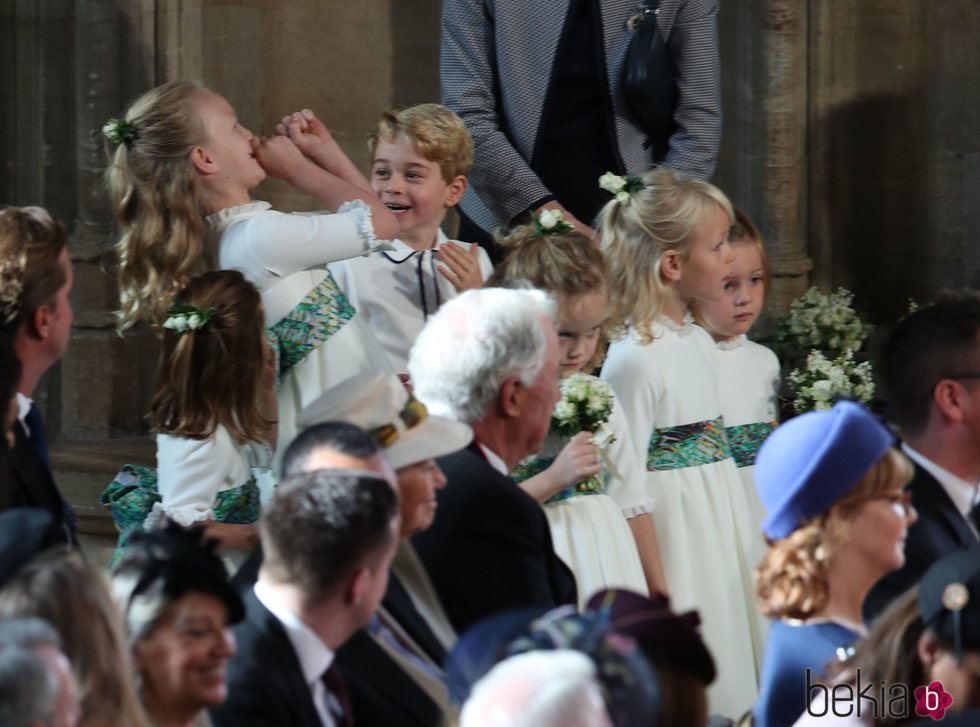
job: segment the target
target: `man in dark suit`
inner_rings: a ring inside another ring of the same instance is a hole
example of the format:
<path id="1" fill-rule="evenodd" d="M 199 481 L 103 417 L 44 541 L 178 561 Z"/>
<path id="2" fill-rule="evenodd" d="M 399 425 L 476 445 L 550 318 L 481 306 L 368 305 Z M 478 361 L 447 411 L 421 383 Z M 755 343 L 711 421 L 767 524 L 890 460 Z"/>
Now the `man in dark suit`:
<path id="1" fill-rule="evenodd" d="M 246 595 L 246 619 L 234 629 L 239 649 L 228 668 L 229 699 L 211 712 L 216 727 L 247 725 L 251 727 L 293 725 L 298 727 L 343 726 L 352 722 L 348 683 L 334 662 L 337 650 L 373 616 L 386 589 L 389 565 L 397 542 L 397 498 L 389 483 L 374 475 L 340 470 L 323 470 L 297 474 L 283 481 L 263 515 L 260 527 L 265 555 L 254 590 Z"/>
<path id="2" fill-rule="evenodd" d="M 449 483 L 438 494 L 438 516 L 432 526 L 412 539 L 456 630 L 460 632 L 483 618 L 506 609 L 536 606 L 549 607 L 576 601 L 575 578 L 553 550 L 548 522 L 539 504 L 516 485 L 507 474 L 520 461 L 541 448 L 558 397 L 559 352 L 553 300 L 542 291 L 487 288 L 468 292 L 445 304 L 423 330 L 411 352 L 409 368 L 417 396 L 432 412 L 472 425 L 475 441 L 466 449 L 437 459 Z"/>
<path id="3" fill-rule="evenodd" d="M 899 322 L 883 346 L 878 369 L 888 404 L 903 439 L 902 449 L 915 464 L 915 475 L 909 487 L 919 520 L 908 530 L 905 566 L 882 579 L 865 600 L 865 616 L 872 619 L 900 594 L 917 583 L 927 568 L 942 555 L 978 544 L 977 522 L 980 518 L 980 333 L 980 294 L 966 292 L 943 294 L 935 304 L 914 313 Z"/>
<path id="4" fill-rule="evenodd" d="M 2 507 L 38 507 L 50 512 L 54 521 L 49 540 L 74 542 L 77 523 L 74 512 L 61 495 L 53 478 L 44 423 L 38 408 L 31 398 L 42 376 L 61 358 L 68 346 L 73 318 L 69 295 L 73 282 L 73 274 L 64 226 L 39 207 L 11 207 L 0 211 L 0 335 L 9 338 L 20 362 L 21 373 L 17 391 L 17 420 L 13 427 L 14 441 L 10 457 L 9 490 L 0 501 Z"/>

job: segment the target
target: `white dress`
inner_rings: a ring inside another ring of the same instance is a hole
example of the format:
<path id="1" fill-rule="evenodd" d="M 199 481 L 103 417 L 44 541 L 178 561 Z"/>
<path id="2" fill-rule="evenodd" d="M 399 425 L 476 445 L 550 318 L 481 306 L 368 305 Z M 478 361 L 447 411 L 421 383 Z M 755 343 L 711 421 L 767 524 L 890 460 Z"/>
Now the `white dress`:
<path id="1" fill-rule="evenodd" d="M 716 662 L 719 676 L 709 690 L 710 713 L 736 718 L 745 712 L 757 698 L 758 684 L 752 571 L 739 532 L 751 518 L 724 431 L 717 391 L 714 345 L 709 335 L 689 319 L 683 326 L 662 317 L 654 327 L 655 342 L 643 346 L 631 335 L 612 343 L 601 375 L 613 386 L 630 426 L 633 460 L 644 470 L 647 492 L 657 500 L 653 515 L 673 609 L 678 611 L 697 610 L 702 619 L 701 633 Z"/>
<path id="2" fill-rule="evenodd" d="M 715 352 L 718 365 L 718 385 L 721 408 L 726 430 L 743 486 L 743 494 L 749 509 L 751 518 L 741 530 L 745 551 L 754 569 L 766 554 L 767 548 L 761 527 L 766 513 L 757 492 L 754 477 L 755 456 L 763 441 L 778 423 L 778 392 L 780 377 L 779 361 L 771 350 L 741 335 L 732 340 L 717 342 Z M 757 611 L 757 644 L 763 648 L 769 621 Z M 761 669 L 761 659 L 757 665 Z"/>
<path id="3" fill-rule="evenodd" d="M 269 466 L 272 452 L 268 447 L 256 444 L 239 445 L 226 428 L 219 424 L 211 438 L 199 440 L 163 434 L 156 435 L 157 455 L 157 487 L 161 501 L 154 504 L 145 524 L 149 530 L 163 515 L 184 527 L 206 520 L 238 524 L 252 523 L 259 519 L 260 497 L 255 475 Z M 244 551 L 225 551 L 221 553 L 234 568 L 240 565 L 248 553 Z"/>
<path id="4" fill-rule="evenodd" d="M 369 207 L 360 201 L 345 204 L 337 214 L 285 214 L 271 210 L 267 202 L 258 202 L 227 208 L 207 218 L 220 238 L 218 264 L 223 269 L 238 269 L 261 291 L 266 325 L 273 333 L 279 349 L 280 367 L 278 450 L 283 451 L 296 434 L 296 418 L 302 409 L 331 387 L 363 371 L 393 371 L 385 354 L 326 269 L 325 264 L 391 247 L 387 242 L 375 240 Z"/>
<path id="5" fill-rule="evenodd" d="M 618 402 L 614 402 L 609 422 L 599 430 L 608 429 L 615 439 L 607 447 L 607 461 L 615 472 L 604 466 L 601 487 L 573 487 L 563 490 L 550 498 L 543 505 L 550 527 L 555 552 L 575 574 L 580 609 L 597 590 L 619 587 L 648 596 L 649 592 L 633 534 L 627 522 L 623 507 L 607 493 L 614 491 L 628 504 L 625 509 L 631 516 L 649 512 L 653 507 L 653 501 L 643 490 L 642 473 L 625 455 L 630 449 L 628 442 L 628 426 Z M 513 470 L 510 475 L 520 483 L 550 466 L 569 439 L 551 431 L 539 453 Z"/>
<path id="6" fill-rule="evenodd" d="M 392 241 L 393 250 L 331 263 L 328 267 L 337 283 L 353 305 L 364 318 L 375 337 L 388 356 L 395 372 L 406 373 L 409 352 L 429 316 L 433 315 L 444 302 L 458 295 L 458 291 L 447 278 L 437 271 L 438 264 L 435 253 L 450 240 L 439 230 L 435 247 L 419 252 L 400 240 Z M 491 275 L 493 267 L 485 250 L 480 248 L 478 253 L 479 267 L 484 281 Z M 474 243 L 451 241 L 468 251 Z"/>

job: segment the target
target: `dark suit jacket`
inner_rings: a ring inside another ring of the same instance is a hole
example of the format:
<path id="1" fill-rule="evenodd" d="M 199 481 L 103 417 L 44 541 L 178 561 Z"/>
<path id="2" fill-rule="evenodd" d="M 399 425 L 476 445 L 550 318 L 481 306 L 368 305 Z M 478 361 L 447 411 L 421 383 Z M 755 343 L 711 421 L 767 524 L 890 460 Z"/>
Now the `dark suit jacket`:
<path id="1" fill-rule="evenodd" d="M 253 592 L 245 593 L 246 619 L 234 628 L 238 648 L 228 667 L 228 699 L 222 704 L 210 711 L 215 727 L 280 727 L 287 725 L 294 727 L 321 727 L 321 722 L 294 650 L 284 629 L 275 616 L 264 607 Z"/>
<path id="2" fill-rule="evenodd" d="M 64 501 L 55 483 L 51 472 L 46 463 L 41 459 L 19 421 L 14 423 L 15 444 L 10 454 L 11 480 L 11 490 L 9 503 L 11 507 L 35 507 L 50 512 L 53 522 L 46 540 L 51 543 L 76 542 L 74 529 L 66 518 Z"/>
<path id="3" fill-rule="evenodd" d="M 877 583 L 865 600 L 864 609 L 865 619 L 870 621 L 906 590 L 918 583 L 924 573 L 932 563 L 946 554 L 977 545 L 977 538 L 940 483 L 916 463 L 914 476 L 909 486 L 912 493 L 912 502 L 918 514 L 918 520 L 909 529 L 905 547 L 905 563 L 902 568 L 889 574 Z"/>
<path id="4" fill-rule="evenodd" d="M 443 722 L 443 715 L 440 709 L 432 700 L 363 628 L 349 639 L 337 652 L 337 661 L 341 668 L 347 683 L 356 727 L 387 727 L 398 726 L 437 727 Z"/>
<path id="5" fill-rule="evenodd" d="M 454 627 L 460 633 L 479 620 L 503 610 L 535 606 L 552 607 L 576 601 L 576 586 L 573 574 L 554 552 L 549 526 L 541 506 L 510 479 L 496 471 L 484 458 L 474 442 L 468 448 L 436 460 L 447 477 L 447 485 L 437 494 L 438 510 L 433 526 L 413 538 L 413 542 Z"/>
<path id="6" fill-rule="evenodd" d="M 437 665 L 444 665 L 446 652 L 439 640 L 432 631 L 424 617 L 419 613 L 411 599 L 410 595 L 394 572 L 390 572 L 388 587 L 382 604 L 388 612 Z"/>

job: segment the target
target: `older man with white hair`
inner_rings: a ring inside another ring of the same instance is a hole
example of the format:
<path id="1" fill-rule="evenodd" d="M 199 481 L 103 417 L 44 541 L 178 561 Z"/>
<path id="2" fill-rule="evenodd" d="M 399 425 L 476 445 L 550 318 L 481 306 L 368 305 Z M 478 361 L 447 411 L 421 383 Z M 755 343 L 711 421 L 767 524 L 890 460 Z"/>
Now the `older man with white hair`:
<path id="1" fill-rule="evenodd" d="M 433 413 L 471 425 L 475 440 L 466 448 L 437 460 L 449 482 L 437 495 L 439 515 L 432 526 L 412 539 L 457 631 L 461 631 L 482 618 L 506 609 L 534 606 L 551 607 L 576 601 L 575 577 L 554 553 L 548 523 L 540 506 L 507 476 L 517 463 L 540 448 L 549 426 L 552 411 L 559 398 L 558 379 L 559 360 L 554 301 L 545 292 L 532 290 L 482 289 L 468 292 L 445 304 L 424 328 L 410 354 L 409 368 L 416 395 Z"/>

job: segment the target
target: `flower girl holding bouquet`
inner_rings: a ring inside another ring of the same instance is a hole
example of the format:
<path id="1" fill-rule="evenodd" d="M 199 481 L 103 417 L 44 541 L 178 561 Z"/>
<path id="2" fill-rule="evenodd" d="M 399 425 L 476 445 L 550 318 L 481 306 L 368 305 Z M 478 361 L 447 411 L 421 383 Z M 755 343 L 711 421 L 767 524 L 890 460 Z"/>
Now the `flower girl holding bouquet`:
<path id="1" fill-rule="evenodd" d="M 602 328 L 607 316 L 608 300 L 605 265 L 602 256 L 589 239 L 563 220 L 559 211 L 544 211 L 529 224 L 517 227 L 495 239 L 507 252 L 487 285 L 518 286 L 529 284 L 553 294 L 559 306 L 559 332 L 562 397 L 553 412 L 551 429 L 540 454 L 520 465 L 511 473 L 525 491 L 542 503 L 550 524 L 555 551 L 576 575 L 581 606 L 597 589 L 622 587 L 646 594 L 652 586 L 659 586 L 655 574 L 645 575 L 627 517 L 651 525 L 649 513 L 652 504 L 643 491 L 642 474 L 622 453 L 629 451 L 627 428 L 609 385 L 588 373 L 600 363 L 603 346 Z"/>
<path id="2" fill-rule="evenodd" d="M 131 105 L 123 119 L 113 119 L 102 129 L 114 148 L 106 177 L 122 233 L 116 247 L 119 254 L 120 328 L 125 328 L 144 318 L 159 326 L 174 297 L 193 276 L 210 269 L 239 269 L 261 292 L 267 327 L 275 338 L 280 371 L 279 436 L 286 443 L 293 437 L 297 412 L 331 386 L 363 370 L 390 370 L 387 358 L 324 266 L 328 263 L 388 247 L 381 241 L 397 236 L 397 219 L 381 202 L 320 121 L 309 110 L 287 117 L 272 138 L 257 138 L 239 123 L 234 110 L 225 98 L 192 82 L 174 81 L 148 91 Z M 337 214 L 283 214 L 250 197 L 250 191 L 268 175 L 286 181 Z"/>
<path id="3" fill-rule="evenodd" d="M 720 300 L 734 257 L 728 240 L 734 212 L 724 193 L 708 183 L 686 179 L 663 167 L 638 178 L 603 175 L 599 184 L 615 195 L 599 214 L 603 248 L 609 269 L 611 311 L 608 329 L 620 337 L 612 343 L 600 376 L 611 384 L 624 411 L 632 442 L 631 463 L 642 471 L 646 492 L 655 499 L 653 519 L 671 601 L 676 610 L 696 609 L 701 615 L 704 637 L 718 664 L 719 677 L 709 691 L 710 712 L 736 718 L 752 704 L 758 691 L 756 652 L 763 647 L 754 608 L 752 574 L 755 564 L 748 559 L 740 533 L 752 519 L 723 425 L 713 340 L 692 318 L 688 308 L 695 300 Z"/>

